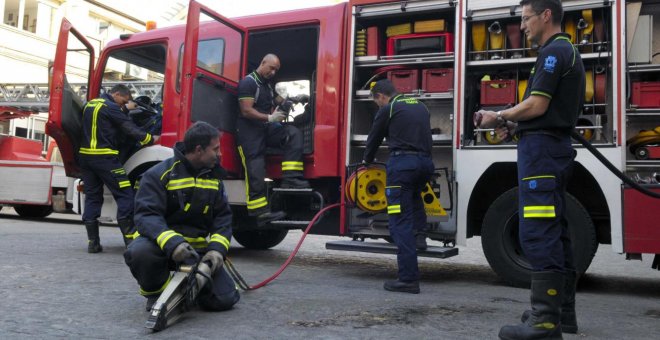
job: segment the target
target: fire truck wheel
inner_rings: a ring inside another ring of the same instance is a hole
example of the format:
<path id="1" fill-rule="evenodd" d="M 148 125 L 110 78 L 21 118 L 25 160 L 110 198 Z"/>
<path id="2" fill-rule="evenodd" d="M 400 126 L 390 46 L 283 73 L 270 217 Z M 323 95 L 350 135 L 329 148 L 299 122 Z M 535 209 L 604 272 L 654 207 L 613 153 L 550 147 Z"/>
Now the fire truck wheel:
<path id="1" fill-rule="evenodd" d="M 518 188 L 513 188 L 503 194 L 492 203 L 487 211 L 483 221 L 481 236 L 482 246 L 485 256 L 491 267 L 501 279 L 513 286 L 527 288 L 531 285 L 531 268 L 519 244 L 518 229 Z M 573 195 L 567 194 L 566 201 L 567 207 L 566 212 L 572 243 L 575 265 L 579 275 L 583 274 L 590 265 L 598 246 L 595 227 L 588 213 L 581 203 Z"/>
<path id="2" fill-rule="evenodd" d="M 49 215 L 53 212 L 52 206 L 48 205 L 18 205 L 13 207 L 19 216 L 29 218 L 41 218 L 45 217 Z"/>
<path id="3" fill-rule="evenodd" d="M 263 250 L 271 248 L 281 243 L 288 233 L 288 230 L 249 230 L 245 231 L 234 231 L 233 236 L 237 242 L 241 244 L 244 247 L 250 249 Z"/>

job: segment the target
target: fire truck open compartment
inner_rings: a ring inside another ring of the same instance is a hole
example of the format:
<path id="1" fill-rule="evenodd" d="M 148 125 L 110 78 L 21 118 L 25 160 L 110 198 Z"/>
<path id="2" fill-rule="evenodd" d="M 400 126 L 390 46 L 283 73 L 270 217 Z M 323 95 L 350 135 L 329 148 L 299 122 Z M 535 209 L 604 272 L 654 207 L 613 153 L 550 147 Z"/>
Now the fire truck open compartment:
<path id="1" fill-rule="evenodd" d="M 350 83 L 350 121 L 348 135 L 350 139 L 348 146 L 347 165 L 361 161 L 365 150 L 367 136 L 378 108 L 368 94 L 373 82 L 389 78 L 400 93 L 423 102 L 430 111 L 433 142 L 432 157 L 437 169 L 443 168 L 447 171 L 438 171 L 433 190 L 438 195 L 442 206 L 451 210 L 453 184 L 447 175 L 451 176 L 453 165 L 454 78 L 454 42 L 456 9 L 452 1 L 393 2 L 385 4 L 372 4 L 367 1 L 354 1 L 355 6 L 351 7 L 353 18 Z M 349 232 L 366 237 L 388 237 L 388 218 L 386 213 L 367 213 L 358 209 L 349 209 L 348 218 Z M 430 238 L 450 242 L 455 240 L 456 226 L 446 216 L 441 218 L 429 218 Z M 376 153 L 376 162 L 386 162 L 388 157 L 386 140 Z M 426 91 L 432 88 L 422 78 L 434 72 L 435 76 L 429 79 L 441 91 Z M 446 74 L 451 74 L 451 80 L 441 79 Z"/>
<path id="2" fill-rule="evenodd" d="M 467 18 L 466 60 L 464 122 L 471 122 L 473 113 L 483 108 L 496 111 L 513 106 L 522 101 L 527 82 L 536 59 L 538 46 L 532 46 L 520 30 L 520 17 L 518 13 L 506 11 L 496 14 L 488 13 L 488 16 L 476 11 Z M 578 121 L 577 131 L 594 144 L 616 144 L 612 88 L 611 31 L 611 6 L 594 5 L 576 8 L 566 4 L 562 29 L 571 36 L 571 41 L 579 50 L 585 67 L 587 83 L 584 105 Z M 472 124 L 465 124 L 462 145 L 466 147 L 515 147 L 515 141 L 503 141 L 498 139 L 492 130 L 475 129 Z M 594 30 L 587 34 L 586 27 Z"/>

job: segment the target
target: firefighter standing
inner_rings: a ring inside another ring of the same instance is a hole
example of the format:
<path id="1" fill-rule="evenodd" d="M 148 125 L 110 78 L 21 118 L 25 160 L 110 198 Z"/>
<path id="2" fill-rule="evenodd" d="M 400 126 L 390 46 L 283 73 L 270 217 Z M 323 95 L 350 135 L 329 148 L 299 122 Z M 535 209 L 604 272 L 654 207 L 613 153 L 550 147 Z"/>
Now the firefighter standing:
<path id="1" fill-rule="evenodd" d="M 368 136 L 363 162 L 368 164 L 374 161 L 375 154 L 383 139 L 387 136 L 390 155 L 386 167 L 386 191 L 390 234 L 398 248 L 397 258 L 398 266 L 398 280 L 385 282 L 384 288 L 389 291 L 419 293 L 419 273 L 416 248 L 426 249 L 426 244 L 424 230 L 426 226 L 426 216 L 421 196 L 422 191 L 434 172 L 434 167 L 431 157 L 432 140 L 429 112 L 425 105 L 413 98 L 407 98 L 397 93 L 392 83 L 388 80 L 379 80 L 371 90 L 372 98 L 379 108 Z M 420 243 L 415 240 L 418 233 L 421 237 Z"/>
<path id="2" fill-rule="evenodd" d="M 85 204 L 82 218 L 86 227 L 88 238 L 88 253 L 97 253 L 102 251 L 99 235 L 99 225 L 98 218 L 102 211 L 104 185 L 110 190 L 117 204 L 117 220 L 126 245 L 136 236 L 133 217 L 134 192 L 125 170 L 119 159 L 119 146 L 124 135 L 134 139 L 142 146 L 153 144 L 157 139 L 150 134 L 143 131 L 133 123 L 124 111 L 132 96 L 130 90 L 125 85 L 119 84 L 112 87 L 110 91 L 99 98 L 89 101 L 84 107 L 82 120 L 83 138 L 79 152 L 79 159 L 82 171 L 82 179 L 84 183 Z"/>
<path id="3" fill-rule="evenodd" d="M 303 168 L 302 154 L 303 144 L 302 133 L 294 126 L 281 123 L 286 117 L 284 112 L 276 109 L 273 113 L 273 108 L 284 101 L 283 97 L 277 96 L 270 81 L 278 71 L 280 67 L 279 58 L 273 54 L 267 54 L 263 59 L 259 67 L 239 82 L 238 89 L 238 96 L 240 113 L 237 123 L 237 139 L 239 152 L 245 171 L 247 204 L 248 214 L 257 217 L 260 222 L 264 222 L 281 219 L 286 216 L 282 211 L 271 212 L 267 196 L 267 192 L 265 184 L 265 152 L 267 146 L 280 148 L 284 150 L 282 162 L 282 180 L 281 187 L 286 188 L 309 188 L 309 184 L 303 177 Z"/>
<path id="4" fill-rule="evenodd" d="M 531 310 L 523 313 L 523 324 L 502 327 L 499 334 L 501 339 L 523 339 L 562 338 L 561 332 L 576 333 L 575 298 L 576 275 L 565 213 L 566 208 L 565 193 L 576 153 L 572 146 L 570 135 L 575 128 L 578 115 L 583 105 L 585 89 L 585 72 L 579 52 L 572 44 L 568 35 L 561 32 L 562 6 L 559 0 L 523 0 L 521 28 L 532 41 L 542 46 L 531 74 L 523 101 L 514 107 L 497 112 L 489 111 L 479 111 L 483 115 L 481 128 L 490 128 L 498 126 L 498 134 L 505 138 L 514 124 L 503 124 L 507 121 L 517 122 L 518 148 L 519 220 L 519 235 L 523 250 L 532 267 Z"/>
<path id="5" fill-rule="evenodd" d="M 203 253 L 202 261 L 211 261 L 212 287 L 207 286 L 200 292 L 197 302 L 205 309 L 218 311 L 230 309 L 239 300 L 240 296 L 232 280 L 223 268 L 224 259 L 228 252 L 232 231 L 232 215 L 221 179 L 224 173 L 219 164 L 219 131 L 205 122 L 198 122 L 188 129 L 182 142 L 177 143 L 174 148 L 174 157 L 162 162 L 145 172 L 140 181 L 135 204 L 135 220 L 140 236 L 131 243 L 124 254 L 125 260 L 140 287 L 140 293 L 147 298 L 148 312 L 170 280 L 170 272 L 179 263 L 188 263 L 196 258 L 197 253 Z"/>

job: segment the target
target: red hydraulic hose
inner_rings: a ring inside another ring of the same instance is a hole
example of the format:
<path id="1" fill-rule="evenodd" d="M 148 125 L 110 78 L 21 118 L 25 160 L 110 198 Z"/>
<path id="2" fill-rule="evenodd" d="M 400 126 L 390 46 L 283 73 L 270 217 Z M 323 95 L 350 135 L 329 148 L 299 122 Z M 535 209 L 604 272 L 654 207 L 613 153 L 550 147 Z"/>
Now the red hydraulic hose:
<path id="1" fill-rule="evenodd" d="M 255 290 L 266 285 L 278 277 L 286 268 L 291 262 L 297 253 L 307 235 L 313 226 L 323 213 L 333 208 L 343 205 L 342 203 L 335 203 L 321 209 L 310 222 L 302 235 L 295 248 L 284 263 L 278 270 L 277 272 L 267 279 L 253 286 L 249 286 L 236 270 L 229 259 L 226 260 L 227 268 L 230 274 L 241 288 L 245 290 Z"/>

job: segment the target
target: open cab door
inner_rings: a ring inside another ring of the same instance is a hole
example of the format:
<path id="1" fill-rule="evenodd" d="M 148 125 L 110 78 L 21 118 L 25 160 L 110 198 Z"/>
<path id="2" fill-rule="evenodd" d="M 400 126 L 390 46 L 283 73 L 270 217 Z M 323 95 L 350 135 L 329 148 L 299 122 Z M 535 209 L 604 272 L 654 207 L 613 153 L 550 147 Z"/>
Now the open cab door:
<path id="1" fill-rule="evenodd" d="M 94 64 L 94 48 L 80 32 L 76 30 L 68 20 L 62 19 L 55 56 L 49 76 L 49 88 L 50 92 L 49 115 L 46 127 L 46 133 L 55 139 L 60 150 L 64 164 L 67 176 L 74 177 L 80 177 L 80 169 L 75 160 L 75 155 L 78 151 L 82 134 L 82 112 L 89 95 L 88 91 Z"/>
<path id="2" fill-rule="evenodd" d="M 247 29 L 238 25 L 196 1 L 190 1 L 187 20 L 181 79 L 181 111 L 178 136 L 183 137 L 187 129 L 193 122 L 204 121 L 222 130 L 221 141 L 221 164 L 231 175 L 237 175 L 240 170 L 240 162 L 237 155 L 234 135 L 237 117 L 239 113 L 237 94 L 237 86 L 245 71 L 247 56 Z"/>

